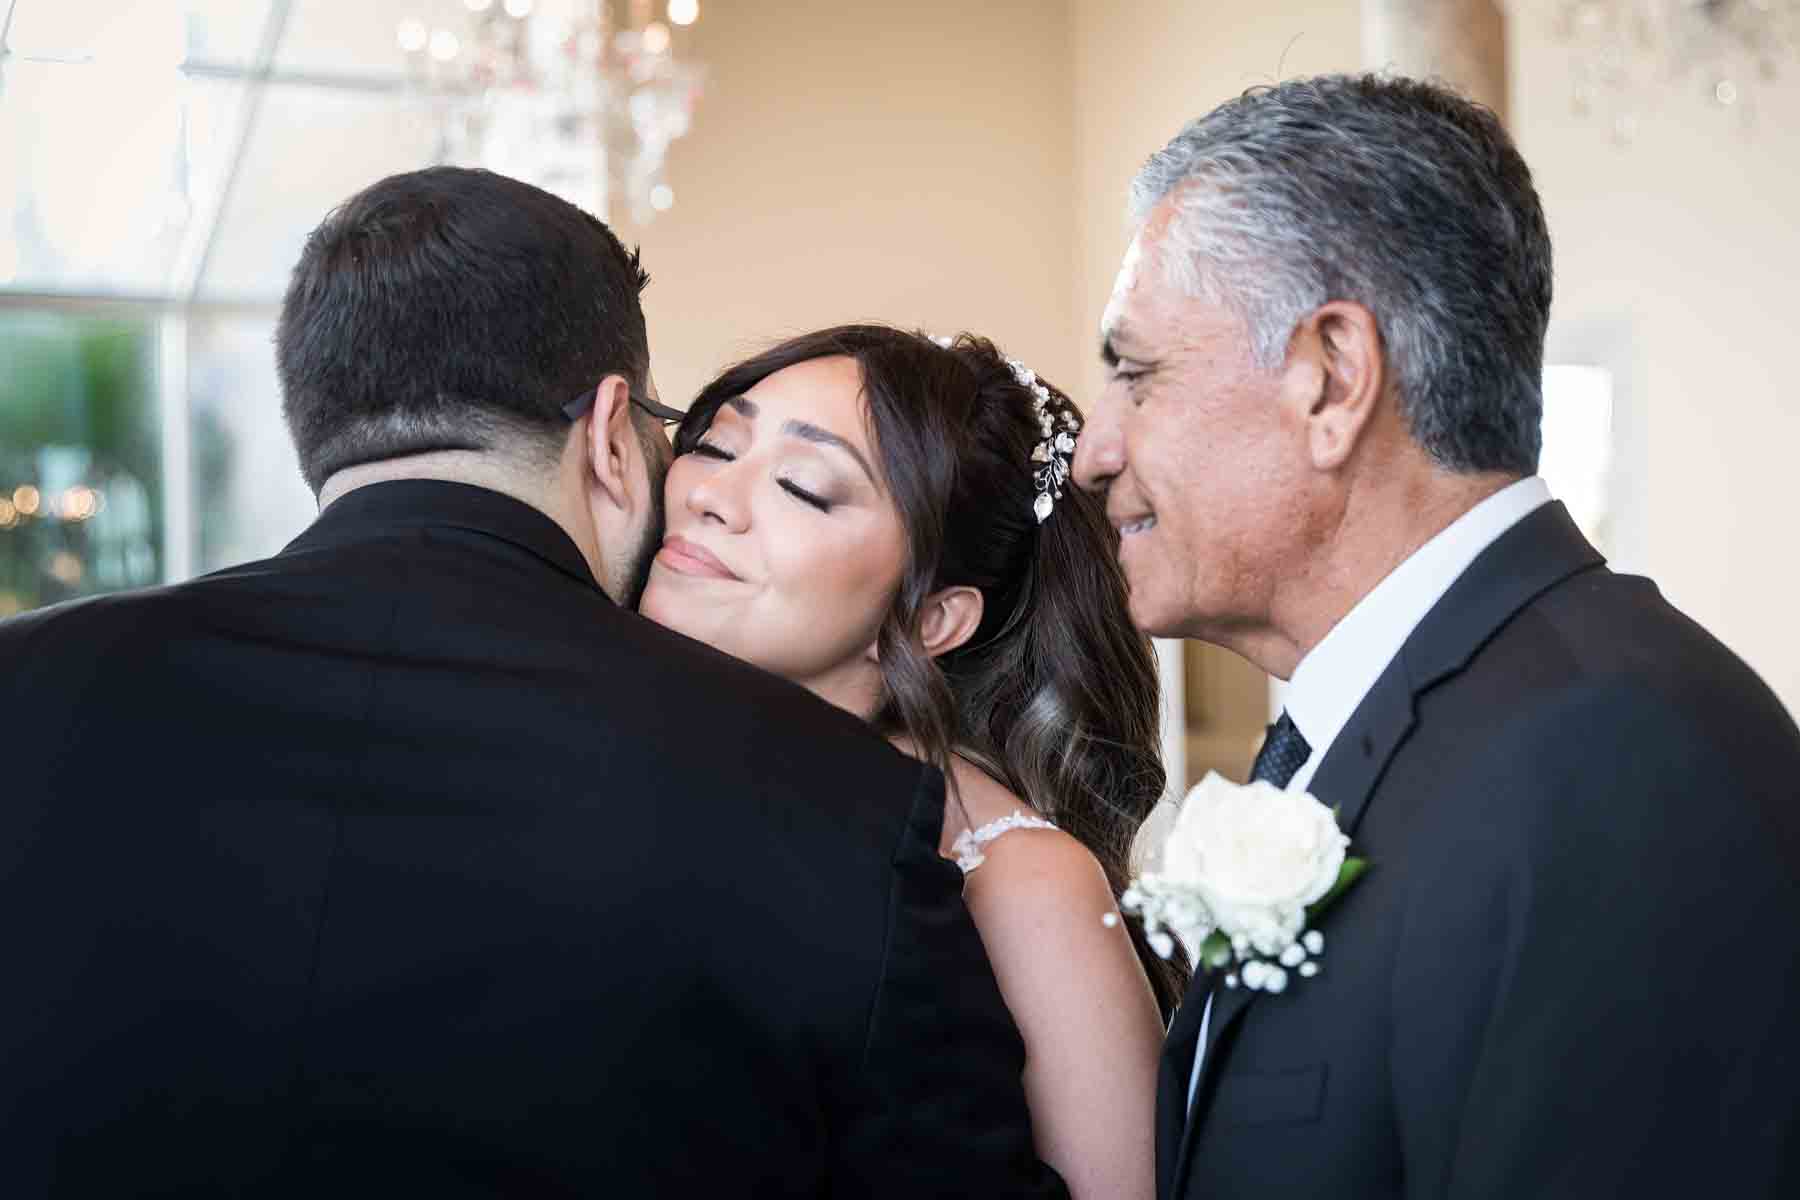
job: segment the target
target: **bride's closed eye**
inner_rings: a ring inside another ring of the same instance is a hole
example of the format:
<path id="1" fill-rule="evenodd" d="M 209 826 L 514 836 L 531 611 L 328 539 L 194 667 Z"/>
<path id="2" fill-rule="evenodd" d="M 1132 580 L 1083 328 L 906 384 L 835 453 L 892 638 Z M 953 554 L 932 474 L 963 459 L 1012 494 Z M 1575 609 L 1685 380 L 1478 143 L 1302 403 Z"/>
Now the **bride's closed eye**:
<path id="1" fill-rule="evenodd" d="M 798 500 L 824 513 L 829 513 L 833 507 L 833 503 L 820 496 L 810 492 L 789 480 L 783 479 L 778 479 L 778 484 L 787 492 Z"/>
<path id="2" fill-rule="evenodd" d="M 786 492 L 795 499 L 823 513 L 830 513 L 834 506 L 833 502 L 787 479 L 778 478 L 776 482 Z M 703 457 L 726 462 L 735 461 L 736 455 L 716 444 L 703 439 L 694 445 L 690 453 Z"/>

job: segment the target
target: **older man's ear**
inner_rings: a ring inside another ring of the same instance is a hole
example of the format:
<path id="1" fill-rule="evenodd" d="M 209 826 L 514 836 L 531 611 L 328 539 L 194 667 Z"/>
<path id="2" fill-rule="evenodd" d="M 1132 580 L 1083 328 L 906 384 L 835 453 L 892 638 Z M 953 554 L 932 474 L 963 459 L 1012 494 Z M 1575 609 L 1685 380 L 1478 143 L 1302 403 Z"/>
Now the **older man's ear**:
<path id="1" fill-rule="evenodd" d="M 1341 469 L 1377 418 L 1386 388 L 1387 374 L 1378 325 L 1373 313 L 1362 304 L 1335 300 L 1316 309 L 1298 325 L 1290 342 L 1284 402 L 1290 404 L 1305 425 L 1308 451 L 1315 470 L 1330 471 Z"/>

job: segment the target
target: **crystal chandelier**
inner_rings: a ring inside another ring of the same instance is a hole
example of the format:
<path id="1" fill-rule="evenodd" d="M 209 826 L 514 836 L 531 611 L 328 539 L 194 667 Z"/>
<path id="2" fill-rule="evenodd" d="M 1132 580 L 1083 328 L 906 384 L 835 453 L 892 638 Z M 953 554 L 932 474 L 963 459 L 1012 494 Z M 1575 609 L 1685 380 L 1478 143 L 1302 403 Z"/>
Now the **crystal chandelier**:
<path id="1" fill-rule="evenodd" d="M 653 19 L 651 0 L 629 0 L 625 22 L 615 21 L 611 0 L 434 0 L 445 11 L 435 23 L 418 16 L 401 22 L 396 33 L 412 82 L 439 103 L 441 161 L 484 167 L 540 186 L 608 220 L 621 202 L 638 225 L 670 207 L 675 196 L 664 175 L 667 150 L 688 131 L 703 83 L 703 68 L 677 57 L 672 26 L 690 26 L 698 17 L 698 0 L 667 0 L 665 21 Z"/>
<path id="2" fill-rule="evenodd" d="M 1758 87 L 1772 83 L 1800 57 L 1800 0 L 1551 0 L 1555 35 L 1573 54 L 1570 100 L 1577 115 L 1605 122 L 1614 141 L 1624 145 L 1635 139 L 1644 115 L 1668 97 L 1686 93 L 1702 107 L 1734 116 L 1748 127 L 1755 117 L 1754 100 Z"/>

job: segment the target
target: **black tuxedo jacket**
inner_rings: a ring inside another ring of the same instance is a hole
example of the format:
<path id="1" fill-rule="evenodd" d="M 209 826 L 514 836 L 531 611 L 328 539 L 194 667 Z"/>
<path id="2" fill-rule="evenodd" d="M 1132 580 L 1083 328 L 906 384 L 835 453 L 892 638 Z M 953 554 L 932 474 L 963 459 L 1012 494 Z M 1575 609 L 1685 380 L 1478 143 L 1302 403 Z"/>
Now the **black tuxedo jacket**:
<path id="1" fill-rule="evenodd" d="M 482 488 L 400 481 L 349 493 L 280 556 L 168 589 L 83 602 L 0 624 L 0 979 L 0 1194 L 7 1196 L 775 1196 L 1062 1195 L 1061 1183 L 1034 1158 L 1020 1079 L 1024 1055 L 960 897 L 961 873 L 938 856 L 942 779 L 805 692 L 614 607 L 559 527 L 533 509 Z"/>
<path id="2" fill-rule="evenodd" d="M 1557 503 L 1528 516 L 1478 558 L 1413 633 L 1326 754 L 1309 790 L 1332 806 L 1373 869 L 1318 923 L 1326 938 L 1321 973 L 1276 996 L 1218 989 L 1191 1120 L 1182 1116 L 1207 988 L 1201 976 L 1172 1025 L 1159 1093 L 1159 1189 L 1163 1197 L 1489 1197 L 1800 1196 L 1800 951 L 1800 732 L 1765 686 L 1733 655 L 1666 603 L 1649 581 L 1611 574 Z"/>

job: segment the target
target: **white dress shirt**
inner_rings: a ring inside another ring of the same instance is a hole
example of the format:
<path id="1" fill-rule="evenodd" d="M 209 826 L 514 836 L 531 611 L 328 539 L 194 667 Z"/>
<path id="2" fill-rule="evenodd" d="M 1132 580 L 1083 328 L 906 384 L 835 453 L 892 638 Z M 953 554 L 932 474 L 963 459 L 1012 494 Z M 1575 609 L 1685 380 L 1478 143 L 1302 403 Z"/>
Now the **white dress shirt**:
<path id="1" fill-rule="evenodd" d="M 1515 482 L 1481 502 L 1424 544 L 1364 596 L 1299 663 L 1289 682 L 1283 707 L 1312 750 L 1290 781 L 1288 790 L 1306 790 L 1340 732 L 1415 629 L 1472 562 L 1505 532 L 1552 499 L 1544 480 L 1535 476 Z M 1210 1023 L 1212 998 L 1209 993 L 1190 1079 L 1187 1105 L 1192 1106 Z"/>
<path id="2" fill-rule="evenodd" d="M 1552 499 L 1544 480 L 1534 476 L 1514 483 L 1481 502 L 1419 548 L 1358 602 L 1297 665 L 1284 696 L 1284 708 L 1312 750 L 1291 780 L 1289 790 L 1306 790 L 1333 742 L 1417 626 L 1474 560 L 1505 532 Z"/>

